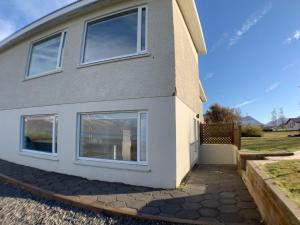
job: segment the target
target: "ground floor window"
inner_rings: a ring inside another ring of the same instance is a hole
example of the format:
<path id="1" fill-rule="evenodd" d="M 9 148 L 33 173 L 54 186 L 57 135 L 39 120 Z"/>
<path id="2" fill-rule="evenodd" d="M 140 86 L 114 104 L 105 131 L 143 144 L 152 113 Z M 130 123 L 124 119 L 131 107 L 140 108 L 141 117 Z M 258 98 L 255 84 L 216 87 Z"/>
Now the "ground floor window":
<path id="1" fill-rule="evenodd" d="M 80 114 L 79 119 L 79 158 L 85 158 L 99 160 L 120 161 L 141 163 L 145 163 L 147 160 L 147 112 L 119 112 L 117 113 L 90 113 Z"/>
<path id="2" fill-rule="evenodd" d="M 32 151 L 42 153 L 53 154 L 57 154 L 57 115 L 38 115 L 36 116 L 23 116 L 22 119 L 23 130 L 22 135 L 22 151 Z"/>

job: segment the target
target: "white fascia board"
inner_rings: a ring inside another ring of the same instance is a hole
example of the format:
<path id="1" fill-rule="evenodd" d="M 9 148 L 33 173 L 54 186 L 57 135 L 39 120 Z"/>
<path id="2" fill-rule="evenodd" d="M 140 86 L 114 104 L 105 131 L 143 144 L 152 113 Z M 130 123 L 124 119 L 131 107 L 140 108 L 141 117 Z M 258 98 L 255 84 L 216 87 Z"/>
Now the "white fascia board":
<path id="1" fill-rule="evenodd" d="M 185 21 L 190 33 L 197 51 L 199 55 L 206 55 L 207 51 L 204 37 L 200 20 L 196 5 L 194 0 L 177 0 L 178 5 L 183 15 Z"/>

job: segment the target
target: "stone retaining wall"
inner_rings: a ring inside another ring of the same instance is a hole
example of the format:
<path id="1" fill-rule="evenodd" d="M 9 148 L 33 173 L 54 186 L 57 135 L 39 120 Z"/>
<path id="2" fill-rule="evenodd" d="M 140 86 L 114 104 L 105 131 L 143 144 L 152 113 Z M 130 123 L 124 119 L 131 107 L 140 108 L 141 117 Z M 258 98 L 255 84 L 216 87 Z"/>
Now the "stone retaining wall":
<path id="1" fill-rule="evenodd" d="M 248 188 L 248 189 L 255 201 L 266 224 L 267 225 L 300 225 L 300 208 L 296 204 L 286 197 L 282 191 L 278 187 L 273 184 L 272 180 L 269 179 L 263 171 L 259 169 L 259 165 L 270 161 L 248 161 L 246 171 L 243 175 L 243 178 Z"/>

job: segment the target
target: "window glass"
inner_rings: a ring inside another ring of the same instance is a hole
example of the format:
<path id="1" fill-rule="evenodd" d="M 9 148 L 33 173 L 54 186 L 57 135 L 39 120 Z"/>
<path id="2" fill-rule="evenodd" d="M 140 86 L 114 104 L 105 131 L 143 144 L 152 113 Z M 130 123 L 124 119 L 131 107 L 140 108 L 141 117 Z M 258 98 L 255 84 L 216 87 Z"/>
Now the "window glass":
<path id="1" fill-rule="evenodd" d="M 87 25 L 86 32 L 84 49 L 83 54 L 83 63 L 94 62 L 139 53 L 139 49 L 146 50 L 146 8 L 142 8 L 142 10 L 135 9 L 90 22 Z M 141 23 L 142 24 L 138 25 L 139 18 L 141 18 Z M 141 38 L 141 43 L 137 43 L 139 38 Z M 138 34 L 140 36 L 138 39 Z"/>
<path id="2" fill-rule="evenodd" d="M 145 113 L 141 113 L 140 116 L 140 149 L 140 160 L 142 161 L 146 161 L 147 153 L 147 132 L 147 114 Z"/>
<path id="3" fill-rule="evenodd" d="M 57 138 L 56 137 L 56 129 L 53 129 L 54 126 L 56 126 L 55 117 L 51 116 L 27 116 L 23 118 L 23 149 L 26 150 L 37 151 L 47 153 L 56 153 Z"/>
<path id="4" fill-rule="evenodd" d="M 62 37 L 63 33 L 61 33 L 41 41 L 33 44 L 31 51 L 30 61 L 28 71 L 28 77 L 38 75 L 58 69 L 61 65 L 60 59 L 61 57 L 62 47 L 64 40 L 62 40 Z"/>
<path id="5" fill-rule="evenodd" d="M 80 117 L 80 143 L 79 156 L 89 158 L 110 160 L 125 161 L 131 161 L 135 162 L 139 161 L 138 154 L 139 149 L 143 149 L 141 152 L 143 160 L 140 161 L 146 161 L 146 136 L 145 131 L 141 132 L 141 147 L 138 147 L 138 127 L 138 113 L 99 113 L 97 114 L 82 114 Z M 145 124 L 146 116 L 141 121 L 142 126 L 141 130 L 146 130 L 146 122 Z"/>
<path id="6" fill-rule="evenodd" d="M 143 8 L 142 11 L 142 20 L 141 35 L 142 35 L 141 40 L 141 49 L 142 51 L 146 50 L 146 8 Z"/>

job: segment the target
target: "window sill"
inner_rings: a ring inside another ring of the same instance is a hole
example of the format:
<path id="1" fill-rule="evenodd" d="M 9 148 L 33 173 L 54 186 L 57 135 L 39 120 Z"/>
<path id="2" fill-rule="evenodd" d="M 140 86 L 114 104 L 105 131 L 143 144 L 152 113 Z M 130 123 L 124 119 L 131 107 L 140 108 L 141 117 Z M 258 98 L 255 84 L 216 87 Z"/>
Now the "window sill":
<path id="1" fill-rule="evenodd" d="M 151 172 L 151 170 L 148 165 L 138 164 L 139 163 L 132 164 L 134 163 L 118 162 L 110 162 L 98 161 L 90 159 L 77 159 L 74 163 L 74 164 L 84 166 L 88 166 L 106 168 L 110 169 L 123 170 L 135 171 L 146 172 Z"/>
<path id="2" fill-rule="evenodd" d="M 26 76 L 23 81 L 26 81 L 39 78 L 48 76 L 60 73 L 64 72 L 63 71 L 62 69 L 58 69 L 56 70 L 50 71 L 42 74 L 36 75 L 29 77 Z"/>
<path id="3" fill-rule="evenodd" d="M 112 59 L 102 60 L 97 61 L 88 63 L 83 63 L 81 64 L 77 67 L 78 69 L 87 67 L 92 66 L 104 64 L 116 62 L 121 61 L 133 59 L 147 57 L 151 56 L 151 54 L 147 52 L 145 53 L 138 54 L 134 54 L 127 56 L 117 57 Z"/>
<path id="4" fill-rule="evenodd" d="M 31 151 L 23 150 L 19 152 L 19 155 L 29 157 L 35 158 L 48 160 L 53 161 L 59 161 L 58 155 L 56 154 L 50 154 L 37 152 Z"/>

